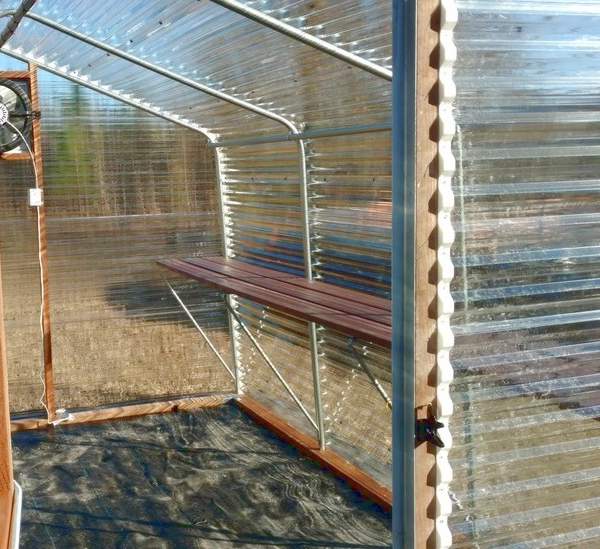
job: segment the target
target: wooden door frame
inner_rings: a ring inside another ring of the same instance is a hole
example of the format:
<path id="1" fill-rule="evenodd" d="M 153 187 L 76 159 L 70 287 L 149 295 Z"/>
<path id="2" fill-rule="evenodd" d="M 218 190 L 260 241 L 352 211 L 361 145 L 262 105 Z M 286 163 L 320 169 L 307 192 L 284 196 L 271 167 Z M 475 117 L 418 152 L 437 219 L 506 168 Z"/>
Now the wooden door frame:
<path id="1" fill-rule="evenodd" d="M 41 272 L 41 285 L 43 290 L 42 311 L 44 377 L 45 390 L 44 395 L 44 400 L 48 413 L 48 421 L 54 420 L 56 416 L 56 404 L 52 354 L 50 309 L 49 274 L 47 247 L 46 209 L 44 205 L 39 208 L 38 213 L 39 217 L 38 228 L 40 266 Z M 35 64 L 29 63 L 27 71 L 0 71 L 0 78 L 27 81 L 32 112 L 40 113 L 38 77 L 38 70 Z M 41 133 L 41 121 L 39 116 L 35 116 L 33 120 L 31 134 L 32 139 L 30 145 L 33 153 L 37 174 L 37 186 L 44 191 L 44 172 Z M 29 155 L 26 151 L 21 153 L 11 154 L 0 154 L 0 162 L 7 161 L 22 161 L 31 162 Z"/>
<path id="2" fill-rule="evenodd" d="M 8 382 L 6 352 L 6 342 L 4 324 L 3 295 L 2 288 L 1 265 L 0 260 L 0 548 L 8 547 L 14 496 L 14 484 L 12 458 L 10 416 L 8 397 Z"/>

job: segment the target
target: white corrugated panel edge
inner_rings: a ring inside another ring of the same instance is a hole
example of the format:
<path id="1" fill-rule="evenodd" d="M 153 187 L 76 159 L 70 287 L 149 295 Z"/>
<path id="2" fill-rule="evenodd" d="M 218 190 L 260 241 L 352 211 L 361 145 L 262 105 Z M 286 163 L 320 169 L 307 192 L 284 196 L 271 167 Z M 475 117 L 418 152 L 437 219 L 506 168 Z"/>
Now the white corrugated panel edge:
<path id="1" fill-rule="evenodd" d="M 441 7 L 439 90 L 440 90 L 438 159 L 439 165 L 438 192 L 438 248 L 437 252 L 438 268 L 437 305 L 438 309 L 437 332 L 437 416 L 444 425 L 440 435 L 446 447 L 437 451 L 436 522 L 436 543 L 438 548 L 443 549 L 450 547 L 452 543 L 452 535 L 448 525 L 448 517 L 452 510 L 452 503 L 449 492 L 449 484 L 452 479 L 452 470 L 447 456 L 452 444 L 452 439 L 448 426 L 453 407 L 449 387 L 453 377 L 453 369 L 450 362 L 450 350 L 454 344 L 454 339 L 450 324 L 450 318 L 454 310 L 454 304 L 450 291 L 450 284 L 454 274 L 454 269 L 450 253 L 455 234 L 451 221 L 451 213 L 454 206 L 454 197 L 451 184 L 455 169 L 455 160 L 451 147 L 455 131 L 455 122 L 453 112 L 453 102 L 456 95 L 456 90 L 453 78 L 453 68 L 457 52 L 454 42 L 454 29 L 458 20 L 458 10 L 454 0 L 441 0 Z"/>

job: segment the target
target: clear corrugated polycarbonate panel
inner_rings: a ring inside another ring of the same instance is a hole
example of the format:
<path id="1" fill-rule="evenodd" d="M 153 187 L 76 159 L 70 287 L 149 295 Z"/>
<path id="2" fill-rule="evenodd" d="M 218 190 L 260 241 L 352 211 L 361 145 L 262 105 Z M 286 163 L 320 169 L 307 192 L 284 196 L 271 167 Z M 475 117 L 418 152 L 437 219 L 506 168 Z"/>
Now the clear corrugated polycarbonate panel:
<path id="1" fill-rule="evenodd" d="M 38 0 L 32 11 L 172 71 L 270 110 L 289 119 L 298 125 L 307 123 L 311 128 L 387 122 L 389 118 L 390 83 L 254 22 L 213 3 L 188 0 L 176 2 L 142 1 L 90 3 L 73 0 Z M 19 48 L 23 53 L 63 67 L 123 92 L 142 98 L 161 108 L 198 123 L 224 137 L 288 131 L 281 124 L 267 120 L 202 94 L 144 69 L 138 69 L 95 48 L 80 43 L 40 24 L 26 19 L 8 44 L 12 48 Z M 389 66 L 391 55 L 391 4 L 385 1 L 369 2 L 347 0 L 342 3 L 292 3 L 288 6 L 273 2 L 262 3 L 258 7 L 284 20 L 290 20 L 306 30 L 364 57 Z"/>
<path id="2" fill-rule="evenodd" d="M 317 275 L 324 281 L 390 298 L 391 248 L 391 150 L 390 131 L 314 140 L 310 143 L 308 156 L 310 180 L 311 216 L 314 238 L 314 257 Z"/>
<path id="3" fill-rule="evenodd" d="M 597 547 L 600 543 L 600 484 L 597 479 L 600 468 L 600 383 L 598 363 L 600 348 L 598 256 L 599 216 L 598 184 L 600 119 L 599 101 L 600 3 L 593 1 L 490 2 L 459 0 L 458 61 L 455 66 L 457 135 L 453 144 L 458 168 L 454 179 L 456 240 L 452 252 L 457 275 L 452 286 L 457 311 L 451 320 L 457 343 L 451 355 L 456 377 L 452 389 L 455 411 L 451 423 L 454 444 L 450 457 L 455 477 L 451 485 L 455 501 L 451 524 L 455 547 Z"/>
<path id="4" fill-rule="evenodd" d="M 284 142 L 262 145 L 226 148 L 221 151 L 221 165 L 226 216 L 229 220 L 228 233 L 231 251 L 236 257 L 262 266 L 276 268 L 299 274 L 304 273 L 303 244 L 303 216 L 301 199 L 300 156 L 298 144 L 293 142 Z"/>
<path id="5" fill-rule="evenodd" d="M 384 297 L 390 298 L 391 246 L 391 135 L 388 131 L 374 133 L 312 140 L 307 148 L 310 182 L 311 230 L 316 277 L 326 282 Z M 391 414 L 382 396 L 374 386 L 364 367 L 377 379 L 391 398 L 391 359 L 389 350 L 347 336 L 337 331 L 321 327 L 319 333 L 326 426 L 333 446 L 353 460 L 359 462 L 382 482 L 389 483 L 391 470 Z"/>
<path id="6" fill-rule="evenodd" d="M 278 143 L 222 149 L 220 160 L 228 238 L 229 253 L 238 260 L 303 276 L 304 272 L 303 243 L 303 217 L 301 196 L 300 155 L 298 144 L 293 142 Z M 239 312 L 241 317 L 296 394 L 314 418 L 314 402 L 307 323 L 248 300 L 239 300 Z M 270 406 L 298 427 L 312 434 L 313 428 L 272 371 L 245 335 L 241 335 L 239 349 L 245 392 Z"/>
<path id="7" fill-rule="evenodd" d="M 390 154 L 389 132 L 313 140 L 306 145 L 309 191 L 309 217 L 315 276 L 325 281 L 379 295 L 389 296 L 391 207 Z M 230 251 L 237 259 L 299 275 L 303 274 L 303 220 L 300 180 L 300 153 L 297 143 L 282 143 L 228 148 L 223 151 L 221 161 Z M 391 450 L 391 416 L 385 402 L 361 367 L 359 357 L 391 395 L 391 366 L 389 351 L 322 327 L 318 330 L 325 421 L 330 445 L 370 471 L 383 482 L 389 482 Z M 307 324 L 242 299 L 240 312 L 301 400 L 312 413 L 314 401 Z M 276 378 L 246 339 L 242 336 L 240 350 L 246 391 L 277 410 L 293 423 L 312 434 L 313 429 Z"/>
<path id="8" fill-rule="evenodd" d="M 170 279 L 200 324 L 207 329 L 224 356 L 228 359 L 229 339 L 221 294 L 213 290 L 173 276 L 155 264 L 159 258 L 219 253 L 221 249 L 214 158 L 203 137 L 103 97 L 43 72 L 40 79 L 41 104 L 54 372 L 59 407 L 87 407 L 131 400 L 232 389 L 231 380 L 170 294 L 162 276 Z M 11 402 L 15 410 L 34 409 L 41 393 L 39 386 L 39 273 L 37 262 L 35 219 L 26 205 L 27 188 L 33 185 L 27 162 L 2 162 L 1 178 L 6 178 L 2 238 L 3 249 L 11 379 Z"/>
<path id="9" fill-rule="evenodd" d="M 210 2 L 106 1 L 102 5 L 70 0 L 38 0 L 32 11 L 189 78 L 260 106 L 306 130 L 389 123 L 391 108 L 391 83 Z M 390 145 L 388 132 L 307 142 L 311 242 L 315 275 L 329 282 L 389 297 L 390 211 Z M 221 156 L 228 251 L 238 259 L 300 275 L 304 273 L 300 156 L 297 142 L 225 148 Z M 211 97 L 74 40 L 26 19 L 7 45 L 21 53 L 106 86 L 118 93 L 149 102 L 152 106 L 199 124 L 220 139 L 289 133 L 283 125 Z M 359 442 L 388 464 L 390 416 L 363 371 L 356 369 L 356 358 L 342 335 L 320 329 L 320 344 L 325 370 L 330 439 L 352 445 Z M 391 64 L 391 2 L 354 0 L 323 1 L 248 2 L 272 16 L 389 69 Z M 306 324 L 242 300 L 240 310 L 249 325 L 276 355 L 303 401 L 312 410 L 313 393 Z M 272 375 L 245 341 L 240 351 L 250 394 L 288 405 L 290 421 L 304 422 L 288 395 L 280 392 Z M 389 356 L 365 342 L 354 342 L 358 352 L 389 385 Z M 360 423 L 347 420 L 354 408 L 376 401 Z"/>
<path id="10" fill-rule="evenodd" d="M 43 393 L 41 373 L 43 369 L 42 351 L 40 343 L 40 284 L 37 248 L 37 228 L 35 215 L 27 206 L 28 188 L 34 176 L 30 162 L 12 161 L 0 161 L 0 261 L 2 265 L 3 289 L 10 401 L 11 413 L 43 408 L 40 400 Z M 0 67 L 10 70 L 23 70 L 23 66 L 0 54 Z"/>

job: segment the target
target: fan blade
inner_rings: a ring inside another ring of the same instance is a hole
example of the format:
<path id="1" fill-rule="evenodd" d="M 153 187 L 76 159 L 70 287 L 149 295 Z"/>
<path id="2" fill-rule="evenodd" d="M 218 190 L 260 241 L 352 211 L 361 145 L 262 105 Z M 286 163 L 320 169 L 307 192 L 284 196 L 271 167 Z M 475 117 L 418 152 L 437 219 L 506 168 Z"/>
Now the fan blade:
<path id="1" fill-rule="evenodd" d="M 12 129 L 10 127 L 6 126 L 2 126 L 1 128 L 0 126 L 0 145 L 6 144 L 12 142 L 16 135 Z"/>
<path id="2" fill-rule="evenodd" d="M 21 102 L 16 94 L 10 89 L 0 85 L 0 100 L 10 111 L 15 110 L 17 106 L 21 104 Z"/>

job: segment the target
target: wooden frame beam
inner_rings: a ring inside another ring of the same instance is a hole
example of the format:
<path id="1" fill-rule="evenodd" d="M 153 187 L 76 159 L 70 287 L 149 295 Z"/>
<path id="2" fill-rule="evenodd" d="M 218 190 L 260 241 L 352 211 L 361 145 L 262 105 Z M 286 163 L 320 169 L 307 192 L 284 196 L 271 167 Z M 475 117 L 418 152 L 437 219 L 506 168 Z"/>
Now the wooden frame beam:
<path id="1" fill-rule="evenodd" d="M 284 441 L 298 449 L 302 454 L 316 462 L 346 482 L 355 490 L 366 498 L 379 506 L 386 511 L 391 511 L 392 505 L 392 495 L 390 490 L 379 483 L 370 476 L 338 454 L 330 449 L 320 450 L 318 441 L 293 427 L 263 405 L 249 397 L 244 396 L 237 400 L 239 408 L 247 414 L 257 422 L 271 431 Z"/>
<path id="2" fill-rule="evenodd" d="M 27 81 L 30 87 L 30 71 L 2 71 L 0 74 L 0 78 L 4 79 L 15 80 L 20 80 Z M 20 161 L 29 160 L 29 154 L 25 151 L 26 152 L 10 153 L 0 153 L 0 160 L 5 161 Z"/>
<path id="3" fill-rule="evenodd" d="M 39 257 L 41 275 L 42 297 L 42 318 L 45 400 L 49 421 L 55 420 L 56 415 L 56 402 L 53 369 L 51 334 L 50 305 L 49 274 L 47 247 L 46 204 L 38 208 L 38 223 Z M 33 121 L 32 130 L 32 147 L 38 176 L 37 185 L 43 192 L 44 186 L 44 173 L 40 118 L 36 117 Z M 30 63 L 29 68 L 30 87 L 32 111 L 40 111 L 38 87 L 37 66 Z"/>
<path id="4" fill-rule="evenodd" d="M 1 271 L 0 265 L 0 548 L 8 548 L 14 492 L 10 424 L 10 416 L 8 398 L 8 382 L 6 352 L 6 343 L 4 325 L 4 316 Z"/>
<path id="5" fill-rule="evenodd" d="M 100 407 L 72 412 L 67 420 L 63 421 L 59 425 L 69 425 L 86 423 L 101 422 L 117 419 L 133 418 L 146 415 L 150 415 L 217 407 L 233 399 L 236 395 L 226 393 L 222 394 L 210 394 L 166 400 L 159 400 L 150 402 L 123 404 L 118 406 Z M 13 419 L 11 423 L 12 432 L 47 428 L 51 426 L 45 417 L 40 416 Z"/>
<path id="6" fill-rule="evenodd" d="M 429 404 L 435 411 L 436 385 L 436 359 L 437 347 L 436 330 L 437 310 L 436 306 L 437 292 L 437 183 L 438 179 L 437 158 L 438 130 L 437 125 L 439 99 L 437 90 L 439 58 L 440 0 L 418 0 L 417 5 L 417 21 L 416 38 L 417 48 L 416 71 L 416 164 L 415 168 L 416 186 L 415 235 L 415 403 L 417 420 L 427 418 Z M 427 443 L 415 448 L 415 547 L 434 549 L 436 543 L 435 530 L 436 504 L 435 496 L 436 476 L 436 448 Z"/>

